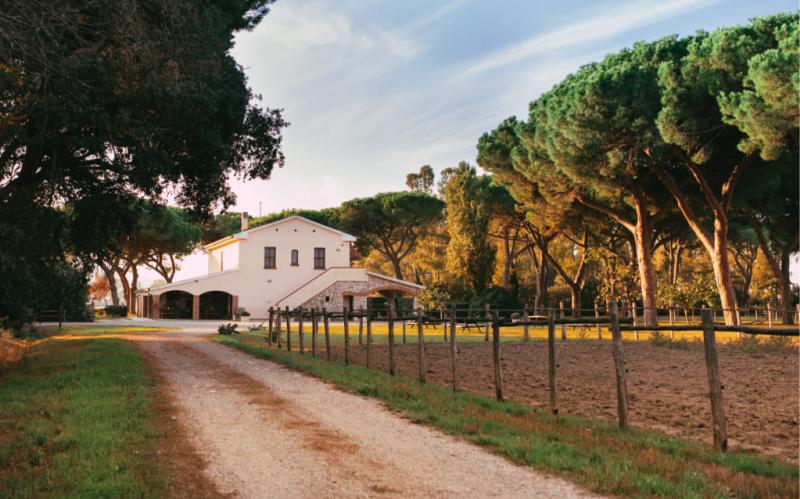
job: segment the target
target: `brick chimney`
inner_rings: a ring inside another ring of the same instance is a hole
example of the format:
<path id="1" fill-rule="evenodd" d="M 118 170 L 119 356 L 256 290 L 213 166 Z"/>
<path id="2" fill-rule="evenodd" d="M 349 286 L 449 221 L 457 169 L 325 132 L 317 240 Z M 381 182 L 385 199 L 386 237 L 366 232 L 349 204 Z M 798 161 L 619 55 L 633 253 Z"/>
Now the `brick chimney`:
<path id="1" fill-rule="evenodd" d="M 249 227 L 249 217 L 247 212 L 242 212 L 241 215 L 241 231 L 247 231 Z"/>

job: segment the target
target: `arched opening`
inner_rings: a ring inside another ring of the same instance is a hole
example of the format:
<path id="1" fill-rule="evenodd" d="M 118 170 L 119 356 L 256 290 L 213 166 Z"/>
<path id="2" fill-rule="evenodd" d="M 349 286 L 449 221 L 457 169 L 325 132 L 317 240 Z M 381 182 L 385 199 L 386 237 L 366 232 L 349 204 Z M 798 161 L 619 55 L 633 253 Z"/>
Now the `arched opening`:
<path id="1" fill-rule="evenodd" d="M 163 293 L 160 297 L 160 304 L 159 317 L 165 319 L 192 319 L 193 294 L 183 291 L 176 290 Z"/>
<path id="2" fill-rule="evenodd" d="M 230 320 L 232 317 L 232 296 L 228 293 L 220 291 L 210 291 L 200 295 L 199 306 L 199 313 L 200 319 L 213 320 Z"/>

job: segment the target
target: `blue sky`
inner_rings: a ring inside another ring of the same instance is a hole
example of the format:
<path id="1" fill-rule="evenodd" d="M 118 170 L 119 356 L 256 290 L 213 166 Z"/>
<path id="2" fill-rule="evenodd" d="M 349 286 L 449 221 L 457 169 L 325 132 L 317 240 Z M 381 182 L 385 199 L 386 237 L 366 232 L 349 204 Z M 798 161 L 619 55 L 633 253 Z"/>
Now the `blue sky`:
<path id="1" fill-rule="evenodd" d="M 254 31 L 239 34 L 233 52 L 265 106 L 283 108 L 291 125 L 284 134 L 286 167 L 275 171 L 270 181 L 233 182 L 238 198 L 237 210 L 267 213 L 287 208 L 320 208 L 334 206 L 354 197 L 405 188 L 405 175 L 427 163 L 437 171 L 463 160 L 474 162 L 477 139 L 509 115 L 526 116 L 527 104 L 575 69 L 635 42 L 747 22 L 748 18 L 796 9 L 796 2 L 785 0 L 722 1 L 707 0 L 584 1 L 564 0 L 557 2 L 506 0 L 395 1 L 383 0 L 278 0 L 273 10 Z M 206 257 L 198 253 L 183 259 L 176 280 L 206 273 Z M 145 285 L 159 276 L 143 268 L 141 279 Z"/>
<path id="2" fill-rule="evenodd" d="M 318 208 L 336 205 L 353 197 L 404 188 L 405 174 L 430 163 L 436 171 L 464 160 L 474 162 L 477 139 L 509 115 L 525 116 L 528 103 L 578 67 L 635 42 L 747 22 L 748 18 L 796 9 L 796 2 L 785 0 L 731 1 L 699 0 L 582 1 L 564 0 L 557 2 L 509 0 L 392 1 L 386 0 L 278 0 L 272 11 L 255 30 L 238 35 L 233 54 L 246 71 L 252 89 L 262 96 L 264 106 L 283 108 L 291 125 L 285 132 L 286 167 L 275 172 L 269 181 L 233 184 L 239 199 L 236 208 L 258 215 L 260 201 L 262 213 L 288 208 Z"/>

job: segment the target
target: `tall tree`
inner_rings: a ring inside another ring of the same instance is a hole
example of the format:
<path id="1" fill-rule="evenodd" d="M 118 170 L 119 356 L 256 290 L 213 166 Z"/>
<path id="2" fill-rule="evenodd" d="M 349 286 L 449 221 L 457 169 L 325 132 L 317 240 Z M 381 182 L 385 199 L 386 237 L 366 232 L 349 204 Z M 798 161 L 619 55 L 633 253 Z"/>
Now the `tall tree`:
<path id="1" fill-rule="evenodd" d="M 477 175 L 475 168 L 462 161 L 449 177 L 442 190 L 443 198 L 447 204 L 446 213 L 446 223 L 450 238 L 447 248 L 446 263 L 449 275 L 457 280 L 469 294 L 483 292 L 491 282 L 494 270 L 496 250 L 489 240 L 489 227 L 493 214 L 495 192 L 493 192 L 491 177 Z"/>
<path id="2" fill-rule="evenodd" d="M 420 169 L 418 173 L 409 173 L 406 177 L 406 186 L 413 191 L 431 193 L 435 177 L 433 170 L 430 165 L 423 165 Z"/>
<path id="3" fill-rule="evenodd" d="M 339 210 L 338 219 L 335 225 L 357 237 L 357 245 L 365 255 L 372 249 L 382 254 L 391 262 L 396 278 L 403 279 L 402 262 L 415 248 L 419 237 L 426 231 L 429 225 L 441 219 L 444 203 L 440 200 L 428 194 L 419 192 L 390 192 L 377 194 L 371 197 L 353 199 L 342 204 Z"/>
<path id="4" fill-rule="evenodd" d="M 738 146 L 744 154 L 759 154 L 761 159 L 770 161 L 772 174 L 768 176 L 772 183 L 764 186 L 763 181 L 756 182 L 764 187 L 756 191 L 746 189 L 747 206 L 743 208 L 745 221 L 751 226 L 778 285 L 783 320 L 787 324 L 792 324 L 794 314 L 791 310 L 791 285 L 789 277 L 790 255 L 797 251 L 800 243 L 798 193 L 800 186 L 797 159 L 800 149 L 798 142 L 798 128 L 800 124 L 800 73 L 797 66 L 799 51 L 797 41 L 800 34 L 800 23 L 797 16 L 783 16 L 767 20 L 765 29 L 771 29 L 777 45 L 757 53 L 748 60 L 747 71 L 741 90 L 720 95 L 720 108 L 725 122 L 738 128 L 744 135 Z M 749 176 L 743 180 L 749 184 Z"/>
<path id="5" fill-rule="evenodd" d="M 662 62 L 672 60 L 685 54 L 686 42 L 675 38 L 666 38 L 653 43 L 641 43 L 608 57 L 600 63 L 587 66 L 561 83 L 564 88 L 553 93 L 558 97 L 549 99 L 544 112 L 534 113 L 530 118 L 538 120 L 536 127 L 545 129 L 548 136 L 547 153 L 568 180 L 567 186 L 552 182 L 547 188 L 571 193 L 581 204 L 610 218 L 629 232 L 633 238 L 646 325 L 657 325 L 655 268 L 653 262 L 654 240 L 658 224 L 670 215 L 673 204 L 648 167 L 645 151 L 664 147 L 654 123 L 660 110 L 660 92 L 657 80 L 657 71 Z"/>
<path id="6" fill-rule="evenodd" d="M 554 169 L 545 157 L 535 154 L 535 147 L 525 148 L 522 143 L 523 128 L 528 124 L 518 122 L 513 116 L 502 122 L 495 130 L 482 136 L 478 143 L 478 164 L 493 175 L 494 180 L 505 187 L 516 203 L 516 210 L 520 213 L 519 224 L 521 229 L 520 235 L 528 244 L 531 261 L 535 266 L 535 286 L 534 309 L 539 310 L 543 307 L 546 293 L 549 245 L 560 234 L 560 228 L 551 222 L 554 217 L 546 216 L 551 209 L 542 191 L 542 186 Z M 534 134 L 525 134 L 531 140 L 535 140 Z M 542 168 L 533 167 L 541 162 Z"/>
<path id="7" fill-rule="evenodd" d="M 750 68 L 757 65 L 765 53 L 781 49 L 789 25 L 797 25 L 797 15 L 780 15 L 755 21 L 748 25 L 721 29 L 709 34 L 702 33 L 691 39 L 686 55 L 679 60 L 663 63 L 659 73 L 659 81 L 662 91 L 662 106 L 657 123 L 663 139 L 673 146 L 667 151 L 673 164 L 666 168 L 657 151 L 652 151 L 652 169 L 674 198 L 682 215 L 710 257 L 727 324 L 737 322 L 737 303 L 732 277 L 729 253 L 729 219 L 738 199 L 737 188 L 751 191 L 765 188 L 771 182 L 770 175 L 750 176 L 747 183 L 742 182 L 743 176 L 751 170 L 771 171 L 772 166 L 768 160 L 774 157 L 774 142 L 759 134 L 747 135 L 763 128 L 742 123 L 764 122 L 763 117 L 752 117 L 752 95 L 747 92 Z M 796 64 L 787 72 L 778 71 L 771 76 L 790 80 L 796 77 Z M 759 156 L 759 147 L 765 152 Z"/>
<path id="8" fill-rule="evenodd" d="M 279 111 L 263 109 L 255 105 L 242 70 L 230 54 L 234 32 L 254 27 L 267 13 L 272 0 L 245 0 L 233 2 L 179 0 L 168 2 L 152 0 L 62 0 L 50 2 L 4 2 L 0 8 L 0 91 L 0 222 L 10 231 L 24 229 L 24 212 L 40 208 L 53 208 L 76 200 L 98 208 L 117 199 L 138 196 L 155 199 L 171 194 L 181 204 L 206 213 L 217 204 L 231 204 L 235 199 L 228 185 L 228 177 L 268 178 L 274 167 L 282 165 L 281 130 L 286 124 Z M 101 209 L 76 211 L 76 227 L 91 225 L 108 212 Z M 0 246 L 4 258 L 25 264 L 21 254 L 10 254 L 11 246 Z M 92 248 L 70 244 L 75 252 L 96 251 L 98 241 L 81 240 Z M 105 224 L 114 226 L 120 220 L 110 215 Z M 41 246 L 55 249 L 61 245 L 55 241 Z M 1 306 L 15 296 L 1 296 Z M 50 234 L 40 233 L 40 243 Z M 0 282 L 8 276 L 4 268 Z"/>

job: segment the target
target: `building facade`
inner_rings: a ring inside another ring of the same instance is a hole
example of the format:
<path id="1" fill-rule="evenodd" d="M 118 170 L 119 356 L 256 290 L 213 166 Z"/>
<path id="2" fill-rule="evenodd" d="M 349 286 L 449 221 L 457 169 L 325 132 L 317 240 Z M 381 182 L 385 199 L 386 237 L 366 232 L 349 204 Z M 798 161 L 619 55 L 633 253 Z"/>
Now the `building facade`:
<path id="1" fill-rule="evenodd" d="M 203 248 L 208 256 L 208 275 L 143 289 L 137 296 L 140 316 L 158 319 L 231 319 L 243 310 L 254 318 L 266 318 L 269 307 L 325 307 L 331 310 L 364 308 L 368 296 L 380 293 L 416 296 L 422 286 L 350 266 L 352 246 L 356 237 L 297 215 L 250 229 L 247 225 L 247 215 L 243 214 L 242 231 L 209 244 Z"/>

